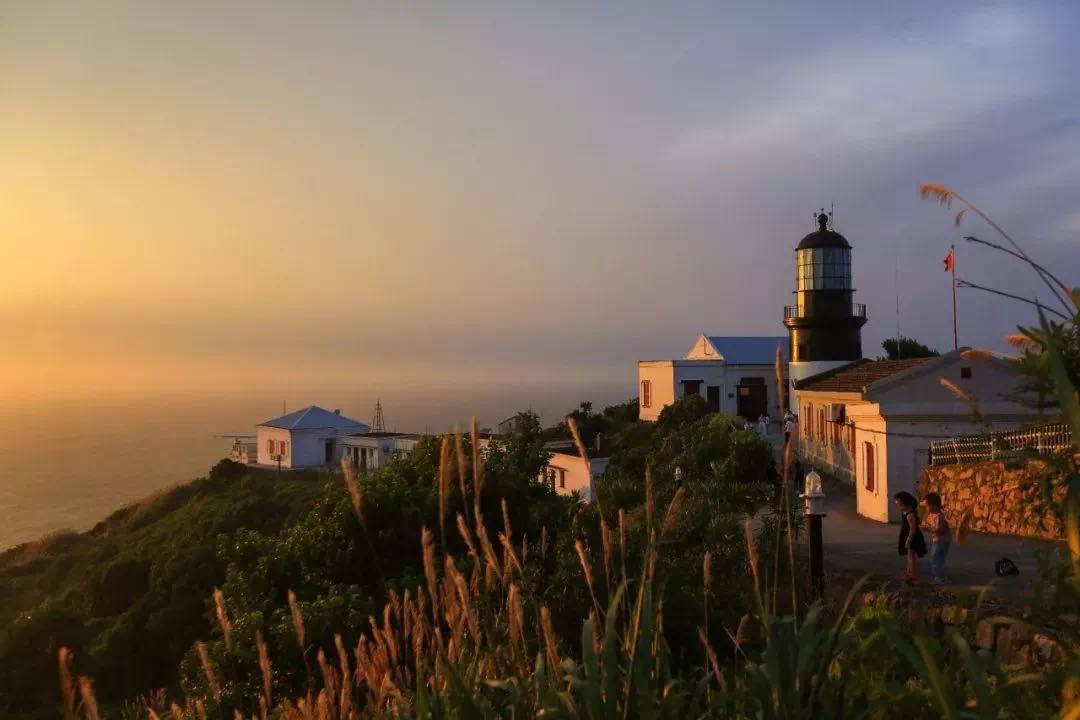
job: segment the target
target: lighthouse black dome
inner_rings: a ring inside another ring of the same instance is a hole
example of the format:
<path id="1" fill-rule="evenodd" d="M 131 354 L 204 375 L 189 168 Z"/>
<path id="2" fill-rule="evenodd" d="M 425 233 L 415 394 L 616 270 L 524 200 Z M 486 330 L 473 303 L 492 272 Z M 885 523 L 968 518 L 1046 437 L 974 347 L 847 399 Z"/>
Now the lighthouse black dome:
<path id="1" fill-rule="evenodd" d="M 820 248 L 843 248 L 850 249 L 851 247 L 847 240 L 840 234 L 827 227 L 828 222 L 828 218 L 823 212 L 818 218 L 819 230 L 806 235 L 797 246 L 797 250 Z"/>

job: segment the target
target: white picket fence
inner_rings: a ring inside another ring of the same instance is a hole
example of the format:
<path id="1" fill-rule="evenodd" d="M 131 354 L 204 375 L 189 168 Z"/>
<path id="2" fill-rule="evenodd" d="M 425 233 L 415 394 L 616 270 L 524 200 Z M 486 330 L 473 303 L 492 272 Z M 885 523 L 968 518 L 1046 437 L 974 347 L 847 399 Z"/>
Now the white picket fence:
<path id="1" fill-rule="evenodd" d="M 1050 454 L 1064 450 L 1073 444 L 1069 427 L 1064 422 L 1012 431 L 975 435 L 932 441 L 930 445 L 930 460 L 932 465 L 945 465 L 961 463 L 980 462 L 1011 457 L 1027 453 Z"/>

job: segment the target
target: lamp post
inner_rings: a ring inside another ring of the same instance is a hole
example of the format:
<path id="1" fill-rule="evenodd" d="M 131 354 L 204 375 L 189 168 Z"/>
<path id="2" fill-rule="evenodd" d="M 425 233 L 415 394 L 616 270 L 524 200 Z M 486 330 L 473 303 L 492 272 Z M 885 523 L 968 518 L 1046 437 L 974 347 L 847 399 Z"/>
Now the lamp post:
<path id="1" fill-rule="evenodd" d="M 805 477 L 804 491 L 803 496 L 809 528 L 810 574 L 812 592 L 819 598 L 824 597 L 822 518 L 826 515 L 825 508 L 825 494 L 822 488 L 822 478 L 816 471 L 812 470 Z"/>

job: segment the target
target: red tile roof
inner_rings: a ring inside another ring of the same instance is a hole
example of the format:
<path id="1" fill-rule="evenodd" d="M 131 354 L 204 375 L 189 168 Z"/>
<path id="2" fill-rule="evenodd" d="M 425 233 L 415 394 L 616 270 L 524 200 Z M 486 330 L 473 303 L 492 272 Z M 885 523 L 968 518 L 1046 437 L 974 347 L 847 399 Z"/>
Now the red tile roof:
<path id="1" fill-rule="evenodd" d="M 876 381 L 886 378 L 922 364 L 933 358 L 910 358 L 898 360 L 860 360 L 805 379 L 796 384 L 796 389 L 812 391 L 833 392 L 861 392 L 863 388 Z"/>

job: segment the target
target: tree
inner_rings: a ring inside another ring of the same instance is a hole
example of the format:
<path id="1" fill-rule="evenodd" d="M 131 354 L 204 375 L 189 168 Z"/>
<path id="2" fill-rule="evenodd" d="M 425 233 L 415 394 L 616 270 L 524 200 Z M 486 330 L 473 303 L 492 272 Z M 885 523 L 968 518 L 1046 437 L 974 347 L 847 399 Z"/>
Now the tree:
<path id="1" fill-rule="evenodd" d="M 634 398 L 625 402 L 605 407 L 602 412 L 603 416 L 616 423 L 636 423 L 639 419 L 639 398 Z"/>
<path id="2" fill-rule="evenodd" d="M 904 336 L 887 339 L 881 344 L 887 355 L 887 359 L 892 360 L 914 358 L 934 357 L 939 356 L 940 352 L 923 344 L 912 338 Z"/>

